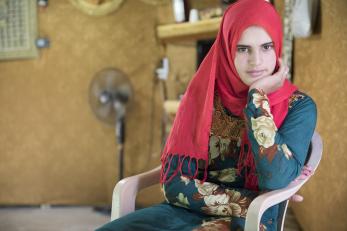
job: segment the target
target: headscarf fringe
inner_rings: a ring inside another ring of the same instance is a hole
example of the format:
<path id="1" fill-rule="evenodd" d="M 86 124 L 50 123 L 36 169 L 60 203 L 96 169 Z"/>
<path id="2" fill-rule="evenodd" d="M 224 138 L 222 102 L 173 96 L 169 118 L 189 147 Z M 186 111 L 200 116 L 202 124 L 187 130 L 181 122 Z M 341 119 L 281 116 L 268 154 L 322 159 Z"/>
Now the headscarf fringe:
<path id="1" fill-rule="evenodd" d="M 241 147 L 238 164 L 237 165 L 237 173 L 240 177 L 243 169 L 245 172 L 244 177 L 245 175 L 245 188 L 250 190 L 257 191 L 259 190 L 258 185 L 258 179 L 256 173 L 256 168 L 253 154 L 251 149 L 251 145 L 248 139 L 247 138 L 247 133 L 246 128 L 243 132 L 242 137 Z M 245 148 L 246 144 L 248 148 L 247 152 L 245 152 Z"/>
<path id="2" fill-rule="evenodd" d="M 190 179 L 197 179 L 198 177 L 199 172 L 203 172 L 203 178 L 199 179 L 202 183 L 206 181 L 207 177 L 208 160 L 192 158 L 189 154 L 167 154 L 165 159 L 162 159 L 162 165 L 160 177 L 160 182 L 161 184 L 170 182 L 179 172 L 181 176 L 182 176 L 186 177 Z M 188 159 L 188 174 L 183 173 L 183 165 L 186 159 Z M 174 157 L 178 157 L 178 162 L 175 169 L 172 169 L 172 162 Z M 199 165 L 198 165 L 200 160 L 205 162 L 203 169 L 199 169 Z M 195 163 L 195 170 L 193 173 L 192 170 L 192 163 Z M 172 172 L 169 177 L 168 175 L 170 171 L 174 171 Z"/>

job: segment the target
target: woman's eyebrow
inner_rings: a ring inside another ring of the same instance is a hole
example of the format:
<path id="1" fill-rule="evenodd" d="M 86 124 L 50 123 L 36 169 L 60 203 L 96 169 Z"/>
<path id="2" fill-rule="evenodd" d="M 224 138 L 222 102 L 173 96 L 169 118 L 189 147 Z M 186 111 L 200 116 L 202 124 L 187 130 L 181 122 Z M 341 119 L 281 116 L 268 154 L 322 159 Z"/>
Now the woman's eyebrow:
<path id="1" fill-rule="evenodd" d="M 247 47 L 245 48 L 252 47 L 250 45 L 238 44 L 237 47 Z M 266 42 L 268 43 L 261 44 L 261 46 L 270 45 L 274 45 L 274 42 Z"/>

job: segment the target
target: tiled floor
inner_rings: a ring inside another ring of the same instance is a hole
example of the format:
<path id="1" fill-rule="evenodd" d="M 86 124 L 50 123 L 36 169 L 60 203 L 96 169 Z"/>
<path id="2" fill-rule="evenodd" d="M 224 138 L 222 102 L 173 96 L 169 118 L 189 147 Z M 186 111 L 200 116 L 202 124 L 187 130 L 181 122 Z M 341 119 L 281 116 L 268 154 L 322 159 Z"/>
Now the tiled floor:
<path id="1" fill-rule="evenodd" d="M 64 207 L 42 208 L 28 207 L 30 208 L 0 208 L 0 231 L 92 231 L 109 221 L 109 216 L 93 211 L 92 207 Z"/>
<path id="2" fill-rule="evenodd" d="M 109 221 L 109 216 L 98 212 L 95 212 L 92 207 L 47 207 L 40 208 L 36 207 L 22 208 L 17 207 L 13 208 L 0 208 L 0 231 L 92 231 L 96 228 Z M 301 231 L 292 212 L 289 207 L 287 213 L 284 231 Z"/>

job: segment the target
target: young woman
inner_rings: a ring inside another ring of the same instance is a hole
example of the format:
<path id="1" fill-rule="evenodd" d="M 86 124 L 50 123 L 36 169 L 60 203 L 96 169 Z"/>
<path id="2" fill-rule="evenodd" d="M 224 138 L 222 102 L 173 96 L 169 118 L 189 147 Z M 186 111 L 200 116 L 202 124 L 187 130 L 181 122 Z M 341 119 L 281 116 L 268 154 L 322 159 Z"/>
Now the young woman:
<path id="1" fill-rule="evenodd" d="M 263 0 L 239 0 L 228 8 L 224 14 L 220 29 L 214 44 L 190 83 L 182 100 L 171 131 L 162 154 L 162 164 L 161 183 L 166 202 L 155 206 L 137 211 L 103 226 L 100 230 L 243 230 L 248 207 L 252 200 L 258 195 L 267 191 L 285 187 L 300 174 L 303 169 L 310 142 L 316 123 L 316 109 L 315 104 L 310 97 L 300 91 L 286 79 L 288 69 L 281 61 L 282 36 L 281 19 L 271 4 Z M 262 217 L 260 230 L 277 230 L 278 205 L 267 210 Z"/>

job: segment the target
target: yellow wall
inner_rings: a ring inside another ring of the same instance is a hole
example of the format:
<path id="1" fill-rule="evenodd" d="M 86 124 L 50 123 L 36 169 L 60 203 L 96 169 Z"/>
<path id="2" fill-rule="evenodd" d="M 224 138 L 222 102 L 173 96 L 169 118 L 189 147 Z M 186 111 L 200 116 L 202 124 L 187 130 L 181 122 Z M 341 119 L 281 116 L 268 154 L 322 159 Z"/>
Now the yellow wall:
<path id="1" fill-rule="evenodd" d="M 297 217 L 305 231 L 324 231 L 329 230 L 342 231 L 347 229 L 347 199 L 346 201 L 347 189 L 346 183 L 347 181 L 347 157 L 346 152 L 347 142 L 346 138 L 347 125 L 345 112 L 347 104 L 347 93 L 346 89 L 347 79 L 346 59 L 347 51 L 347 1 L 343 0 L 336 0 L 332 1 L 321 1 L 321 33 L 306 39 L 295 39 L 295 46 L 294 64 L 295 68 L 295 83 L 303 90 L 313 97 L 317 104 L 318 110 L 318 124 L 317 129 L 320 133 L 323 139 L 324 147 L 323 158 L 318 170 L 312 179 L 305 185 L 301 191 L 305 199 L 303 203 L 293 205 L 294 210 Z"/>
<path id="2" fill-rule="evenodd" d="M 39 11 L 39 35 L 50 37 L 52 47 L 42 50 L 39 59 L 4 61 L 0 61 L 0 103 L 1 107 L 0 124 L 0 204 L 36 204 L 41 203 L 64 204 L 93 204 L 104 203 L 111 200 L 111 193 L 117 178 L 117 161 L 113 127 L 108 127 L 97 120 L 90 109 L 88 102 L 88 88 L 94 73 L 105 67 L 116 67 L 128 74 L 135 91 L 135 99 L 132 111 L 128 114 L 127 133 L 127 143 L 125 149 L 126 175 L 132 175 L 159 164 L 160 148 L 160 132 L 161 102 L 159 85 L 154 81 L 154 70 L 160 58 L 160 44 L 156 41 L 155 28 L 157 21 L 157 8 L 138 0 L 126 0 L 118 10 L 110 15 L 101 17 L 93 17 L 86 15 L 75 8 L 67 1 L 50 1 L 48 8 Z"/>
<path id="3" fill-rule="evenodd" d="M 121 69 L 128 74 L 136 92 L 134 106 L 128 117 L 126 153 L 126 175 L 135 174 L 159 164 L 160 152 L 160 130 L 161 108 L 160 87 L 154 80 L 153 71 L 161 55 L 161 46 L 155 37 L 155 27 L 158 21 L 171 20 L 170 10 L 157 12 L 157 8 L 137 0 L 126 0 L 119 10 L 108 16 L 96 18 L 85 15 L 77 10 L 67 1 L 51 1 L 47 9 L 39 12 L 39 32 L 51 39 L 52 47 L 41 51 L 39 59 L 0 62 L 0 103 L 1 107 L 0 124 L 0 204 L 32 204 L 43 203 L 76 204 L 103 203 L 109 201 L 113 186 L 117 178 L 116 151 L 113 128 L 105 126 L 94 117 L 88 105 L 88 87 L 93 74 L 104 67 L 113 66 Z M 295 84 L 314 98 L 318 107 L 318 130 L 322 136 L 324 143 L 323 159 L 317 172 L 301 191 L 305 198 L 304 203 L 291 205 L 303 227 L 306 231 L 334 230 L 345 230 L 347 213 L 346 188 L 347 177 L 346 168 L 347 158 L 345 154 L 347 124 L 343 114 L 346 103 L 345 85 L 347 77 L 345 58 L 347 51 L 347 2 L 343 0 L 322 1 L 321 33 L 306 39 L 296 39 L 294 60 L 295 76 Z M 184 71 L 173 68 L 170 76 L 184 82 L 193 69 L 191 64 L 195 64 L 192 44 L 170 44 L 166 50 L 175 63 L 177 49 L 189 55 L 184 62 L 189 65 Z M 158 194 L 146 193 L 154 198 Z M 180 84 L 175 91 L 181 92 Z"/>

